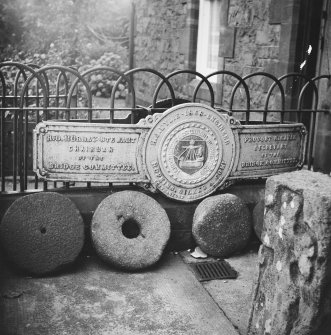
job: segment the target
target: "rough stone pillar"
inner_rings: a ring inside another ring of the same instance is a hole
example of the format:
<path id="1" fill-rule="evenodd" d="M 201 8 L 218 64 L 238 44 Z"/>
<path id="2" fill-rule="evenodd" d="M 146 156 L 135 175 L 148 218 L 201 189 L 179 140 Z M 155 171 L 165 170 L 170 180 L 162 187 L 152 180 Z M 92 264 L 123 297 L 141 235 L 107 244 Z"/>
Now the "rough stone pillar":
<path id="1" fill-rule="evenodd" d="M 248 330 L 249 335 L 257 334 L 272 335 L 325 335 L 330 334 L 331 324 L 331 177 L 318 173 L 307 171 L 298 171 L 268 178 L 266 185 L 265 202 L 265 222 L 262 234 L 262 245 L 259 252 L 259 272 L 253 298 L 253 302 Z"/>

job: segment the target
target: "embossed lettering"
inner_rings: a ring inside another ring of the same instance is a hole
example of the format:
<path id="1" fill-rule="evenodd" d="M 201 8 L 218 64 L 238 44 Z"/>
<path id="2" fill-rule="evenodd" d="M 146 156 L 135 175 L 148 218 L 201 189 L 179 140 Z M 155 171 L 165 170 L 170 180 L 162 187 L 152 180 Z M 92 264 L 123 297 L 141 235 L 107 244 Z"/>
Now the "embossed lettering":
<path id="1" fill-rule="evenodd" d="M 59 163 L 56 163 L 50 162 L 48 166 L 49 169 L 64 170 L 73 170 L 77 171 L 80 170 L 80 165 L 78 164 Z"/>

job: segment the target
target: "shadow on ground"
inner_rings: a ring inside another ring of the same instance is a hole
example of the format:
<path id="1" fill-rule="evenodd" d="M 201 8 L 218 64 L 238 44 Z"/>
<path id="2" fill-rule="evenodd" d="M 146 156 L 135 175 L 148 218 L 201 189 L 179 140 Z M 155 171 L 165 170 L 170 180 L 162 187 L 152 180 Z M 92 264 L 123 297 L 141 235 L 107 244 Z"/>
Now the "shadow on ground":
<path id="1" fill-rule="evenodd" d="M 90 334 L 133 335 L 147 334 L 174 335 L 188 334 L 193 335 L 225 335 L 246 334 L 251 288 L 256 260 L 256 252 L 250 252 L 235 257 L 229 262 L 239 273 L 237 280 L 214 280 L 200 284 L 186 263 L 194 261 L 188 253 L 168 254 L 154 267 L 143 272 L 129 273 L 113 269 L 94 256 L 82 255 L 75 266 L 63 273 L 43 278 L 33 278 L 14 271 L 6 262 L 1 261 L 0 316 L 1 334 L 62 335 Z"/>

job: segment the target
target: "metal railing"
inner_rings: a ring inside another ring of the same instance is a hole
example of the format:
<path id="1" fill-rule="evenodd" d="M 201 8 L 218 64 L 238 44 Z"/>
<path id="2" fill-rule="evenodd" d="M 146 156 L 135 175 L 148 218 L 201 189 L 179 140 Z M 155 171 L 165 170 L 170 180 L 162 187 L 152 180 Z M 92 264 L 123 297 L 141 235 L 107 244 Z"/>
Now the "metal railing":
<path id="1" fill-rule="evenodd" d="M 290 73 L 278 78 L 266 72 L 258 72 L 242 77 L 235 73 L 228 71 L 218 71 L 205 76 L 197 72 L 188 70 L 181 70 L 165 75 L 153 69 L 147 68 L 137 68 L 124 72 L 108 67 L 96 67 L 81 74 L 73 68 L 55 65 L 40 68 L 35 65 L 28 65 L 12 62 L 0 63 L 0 157 L 1 193 L 16 192 L 24 192 L 29 189 L 38 190 L 46 190 L 50 187 L 55 188 L 62 187 L 69 188 L 73 186 L 67 182 L 61 183 L 40 181 L 32 172 L 32 131 L 36 124 L 43 120 L 51 120 L 85 122 L 136 123 L 142 118 L 157 112 L 163 112 L 170 107 L 184 102 L 199 101 L 199 92 L 203 87 L 209 94 L 208 104 L 222 113 L 227 113 L 234 116 L 239 115 L 243 124 L 257 123 L 287 123 L 290 118 L 292 122 L 302 122 L 303 115 L 309 114 L 309 138 L 307 144 L 307 151 L 306 162 L 308 169 L 312 169 L 312 155 L 317 112 L 326 112 L 318 109 L 319 97 L 317 83 L 323 79 L 330 79 L 330 75 L 324 75 L 313 78 L 308 78 L 299 73 Z M 107 73 L 112 75 L 112 88 L 108 107 L 95 107 L 89 78 L 96 73 Z M 147 107 L 139 106 L 136 102 L 136 93 L 139 89 L 134 84 L 134 78 L 137 73 L 155 75 L 159 80 L 151 97 L 151 104 Z M 210 78 L 215 76 L 227 76 L 232 78 L 234 82 L 227 106 L 215 102 L 215 88 Z M 271 82 L 265 95 L 265 102 L 262 109 L 252 109 L 252 89 L 247 82 L 257 77 L 261 77 Z M 181 93 L 176 96 L 174 87 L 171 83 L 172 78 L 178 75 L 185 75 L 199 79 L 191 95 Z M 286 109 L 285 83 L 289 78 L 301 83 L 299 91 L 296 108 Z M 129 107 L 115 107 L 116 96 L 119 86 L 124 84 L 129 93 L 131 102 Z M 308 94 L 313 102 L 312 108 L 306 109 L 302 108 L 304 99 Z M 240 108 L 234 107 L 240 89 L 240 96 L 244 95 L 244 106 Z M 161 88 L 165 85 L 170 98 L 158 100 Z M 279 108 L 270 108 L 271 97 L 277 97 Z M 258 121 L 252 121 L 251 113 L 259 113 L 262 118 Z M 107 113 L 107 117 L 100 118 L 96 116 L 97 112 Z M 279 115 L 271 121 L 267 119 L 270 113 Z M 88 182 L 85 187 L 90 188 L 92 183 Z M 117 117 L 122 114 L 126 117 Z"/>

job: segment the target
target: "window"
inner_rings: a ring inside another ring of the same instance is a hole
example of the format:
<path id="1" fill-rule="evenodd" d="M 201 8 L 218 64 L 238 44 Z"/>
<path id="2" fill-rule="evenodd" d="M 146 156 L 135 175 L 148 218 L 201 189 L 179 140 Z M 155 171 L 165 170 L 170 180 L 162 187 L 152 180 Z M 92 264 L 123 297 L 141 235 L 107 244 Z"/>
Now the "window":
<path id="1" fill-rule="evenodd" d="M 218 55 L 219 51 L 219 35 L 221 27 L 221 0 L 200 0 L 199 11 L 198 36 L 197 49 L 197 57 L 196 70 L 204 75 L 208 75 L 210 73 L 219 69 L 219 59 Z M 210 81 L 216 80 L 216 76 L 213 76 Z"/>

